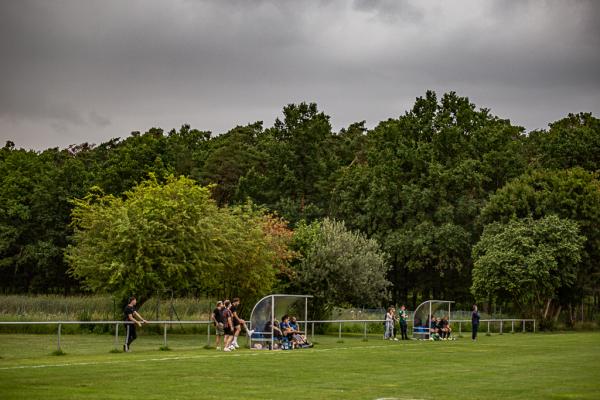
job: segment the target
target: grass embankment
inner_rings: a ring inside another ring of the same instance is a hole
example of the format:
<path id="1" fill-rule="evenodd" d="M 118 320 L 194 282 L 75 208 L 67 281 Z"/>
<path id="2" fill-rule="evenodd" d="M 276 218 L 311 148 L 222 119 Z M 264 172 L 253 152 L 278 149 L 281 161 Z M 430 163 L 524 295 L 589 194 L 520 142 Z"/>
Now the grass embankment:
<path id="1" fill-rule="evenodd" d="M 193 335 L 173 335 L 169 337 L 170 352 L 158 351 L 163 339 L 159 336 L 142 336 L 134 344 L 132 353 L 109 354 L 112 344 L 106 335 L 73 335 L 64 338 L 63 347 L 67 355 L 59 357 L 47 355 L 55 348 L 56 336 L 40 335 L 1 335 L 0 344 L 0 398 L 5 399 L 110 399 L 141 398 L 145 399 L 186 398 L 222 399 L 228 397 L 247 399 L 279 399 L 283 397 L 298 399 L 367 399 L 383 398 L 414 399 L 596 399 L 600 390 L 600 333 L 566 333 L 562 334 L 523 334 L 482 336 L 476 344 L 465 338 L 452 342 L 385 342 L 373 337 L 366 343 L 359 338 L 345 337 L 342 344 L 337 343 L 337 337 L 320 336 L 314 349 L 287 351 L 256 351 L 244 349 L 231 353 L 204 350 L 205 338 Z"/>

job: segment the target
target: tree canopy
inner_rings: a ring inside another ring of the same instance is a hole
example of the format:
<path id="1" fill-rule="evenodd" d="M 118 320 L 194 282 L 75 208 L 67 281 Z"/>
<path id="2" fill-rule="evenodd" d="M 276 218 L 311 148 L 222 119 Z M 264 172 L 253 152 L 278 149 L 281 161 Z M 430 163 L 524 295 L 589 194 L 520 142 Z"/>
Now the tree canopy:
<path id="1" fill-rule="evenodd" d="M 67 260 L 74 276 L 81 280 L 86 287 L 94 291 L 104 291 L 124 296 L 133 293 L 146 299 L 164 290 L 183 291 L 190 288 L 198 288 L 205 292 L 216 292 L 230 297 L 237 295 L 252 299 L 268 292 L 275 282 L 276 266 L 286 261 L 287 255 L 281 252 L 281 235 L 266 229 L 271 219 L 249 205 L 232 208 L 219 208 L 211 196 L 209 188 L 199 186 L 187 177 L 168 177 L 165 184 L 160 184 L 152 176 L 120 198 L 93 192 L 81 200 L 76 200 L 73 212 L 74 244 L 67 248 Z"/>
<path id="2" fill-rule="evenodd" d="M 479 241 L 473 248 L 474 263 L 472 291 L 476 298 L 483 301 L 490 300 L 515 304 L 523 314 L 546 318 L 552 300 L 557 300 L 560 289 L 572 287 L 576 281 L 582 246 L 585 239 L 579 232 L 577 224 L 567 219 L 562 219 L 554 215 L 550 215 L 537 220 L 531 218 L 513 219 L 505 223 L 494 223 L 487 225 Z"/>
<path id="3" fill-rule="evenodd" d="M 475 248 L 490 225 L 530 218 L 533 222 L 552 216 L 575 222 L 584 241 L 576 265 L 576 281 L 560 287 L 555 310 L 588 301 L 600 310 L 600 272 L 596 260 L 600 259 L 600 191 L 598 181 L 600 120 L 588 113 L 569 114 L 544 129 L 530 132 L 452 92 L 440 96 L 429 90 L 408 111 L 368 128 L 363 120 L 334 132 L 328 115 L 314 103 L 287 104 L 271 127 L 258 120 L 217 135 L 185 125 L 167 132 L 157 127 L 95 145 L 86 143 L 39 152 L 18 149 L 9 141 L 0 151 L 0 289 L 6 292 L 80 292 L 86 290 L 142 291 L 152 286 L 177 288 L 181 294 L 193 289 L 229 295 L 239 289 L 252 297 L 271 288 L 302 291 L 299 282 L 302 263 L 330 263 L 350 270 L 368 262 L 331 261 L 335 252 L 308 253 L 307 247 L 325 226 L 337 235 L 326 243 L 344 246 L 364 239 L 387 254 L 385 279 L 390 282 L 388 301 L 416 306 L 419 301 L 432 297 L 456 300 L 458 306 L 471 304 Z M 354 287 L 340 288 L 336 301 L 362 305 L 376 301 Z M 118 275 L 131 277 L 131 287 L 115 285 Z M 233 280 L 218 274 L 228 267 L 241 279 Z M 92 255 L 98 257 L 104 269 L 94 272 Z M 504 307 L 520 309 L 520 304 L 504 303 Z"/>

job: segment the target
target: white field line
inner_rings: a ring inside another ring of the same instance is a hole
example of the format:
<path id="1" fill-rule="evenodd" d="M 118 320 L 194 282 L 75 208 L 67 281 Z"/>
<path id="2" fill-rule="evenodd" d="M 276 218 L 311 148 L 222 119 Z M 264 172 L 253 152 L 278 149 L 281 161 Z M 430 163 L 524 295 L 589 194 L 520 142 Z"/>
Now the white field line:
<path id="1" fill-rule="evenodd" d="M 290 351 L 266 351 L 262 351 L 227 354 L 222 354 L 224 353 L 209 355 L 208 354 L 202 355 L 166 357 L 139 359 L 127 360 L 114 360 L 94 362 L 82 362 L 68 363 L 50 364 L 28 365 L 0 367 L 0 370 L 36 369 L 43 368 L 61 367 L 82 366 L 89 366 L 118 364 L 137 363 L 164 361 L 171 361 L 195 359 L 220 358 L 235 357 L 258 356 L 262 354 L 295 354 Z M 302 350 L 307 353 L 359 349 L 368 349 L 383 348 L 394 349 L 396 346 L 382 345 L 375 345 L 371 346 L 335 347 L 337 348 L 318 349 Z M 409 349 L 403 349 L 404 352 Z"/>

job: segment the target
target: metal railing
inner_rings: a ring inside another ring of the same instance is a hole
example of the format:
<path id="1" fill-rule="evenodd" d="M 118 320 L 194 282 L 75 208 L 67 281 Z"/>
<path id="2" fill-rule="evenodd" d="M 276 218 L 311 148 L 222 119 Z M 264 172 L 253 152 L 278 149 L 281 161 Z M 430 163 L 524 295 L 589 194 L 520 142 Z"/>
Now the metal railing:
<path id="1" fill-rule="evenodd" d="M 0 322 L 0 326 L 5 325 L 57 325 L 57 351 L 61 352 L 61 331 L 63 325 L 114 325 L 115 327 L 114 343 L 115 349 L 119 349 L 119 325 L 130 325 L 134 322 L 122 321 L 21 321 L 11 321 L 9 322 Z M 163 346 L 168 347 L 167 334 L 167 327 L 174 324 L 191 325 L 207 325 L 207 343 L 210 343 L 211 327 L 213 321 L 166 321 L 161 320 L 157 321 L 148 321 L 144 324 L 151 325 L 163 325 Z"/>
<path id="2" fill-rule="evenodd" d="M 332 320 L 310 321 L 306 322 L 311 325 L 311 336 L 314 340 L 314 327 L 315 323 L 328 324 L 338 324 L 338 337 L 340 341 L 342 338 L 342 324 L 350 324 L 363 323 L 363 339 L 367 339 L 367 325 L 373 323 L 385 323 L 384 319 L 379 320 Z M 528 322 L 532 323 L 533 334 L 536 330 L 536 319 L 485 319 L 480 321 L 480 323 L 487 323 L 487 333 L 491 333 L 490 328 L 492 324 L 498 324 L 499 328 L 499 333 L 503 335 L 503 328 L 505 324 L 510 323 L 511 325 L 511 332 L 515 333 L 515 322 L 521 323 L 522 327 L 522 333 L 526 332 L 526 323 Z M 471 320 L 449 320 L 450 323 L 455 325 L 458 324 L 459 330 L 459 335 L 462 335 L 462 324 L 471 324 Z M 411 320 L 407 320 L 407 325 L 412 327 L 413 321 Z"/>
<path id="3" fill-rule="evenodd" d="M 133 324 L 132 322 L 122 321 L 9 321 L 7 322 L 0 322 L 0 326 L 7 325 L 57 325 L 57 351 L 61 352 L 61 331 L 63 325 L 115 325 L 114 343 L 115 349 L 119 350 L 119 326 L 124 325 Z M 346 324 L 363 324 L 363 339 L 367 339 L 368 324 L 383 323 L 386 320 L 356 320 L 320 320 L 306 321 L 306 333 L 308 336 L 308 327 L 310 324 L 311 330 L 311 337 L 314 341 L 315 333 L 315 324 L 338 324 L 338 339 L 342 340 L 342 326 Z M 163 346 L 168 347 L 168 336 L 167 334 L 168 326 L 175 324 L 188 325 L 207 325 L 207 344 L 210 344 L 211 331 L 212 321 L 185 321 L 160 320 L 156 321 L 147 321 L 146 324 L 151 325 L 163 325 Z M 511 332 L 515 333 L 515 323 L 520 323 L 522 326 L 522 333 L 526 332 L 526 323 L 533 323 L 533 332 L 536 332 L 536 319 L 482 319 L 479 324 L 487 323 L 487 333 L 491 333 L 491 324 L 498 324 L 499 328 L 499 333 L 502 334 L 505 324 L 511 323 Z M 458 324 L 459 330 L 459 335 L 462 334 L 462 324 L 471 324 L 471 320 L 450 320 L 449 322 L 454 325 Z M 413 325 L 410 319 L 406 324 Z"/>
<path id="4" fill-rule="evenodd" d="M 483 323 L 487 323 L 487 333 L 491 333 L 490 326 L 491 328 L 491 324 L 497 324 L 500 334 L 504 334 L 504 325 L 510 323 L 511 327 L 511 333 L 515 333 L 515 322 L 519 323 L 521 324 L 522 332 L 525 333 L 526 331 L 526 323 L 532 323 L 532 329 L 534 334 L 536 331 L 536 319 L 480 319 L 480 328 Z M 455 324 L 458 323 L 459 327 L 459 333 L 462 333 L 462 323 L 469 324 L 472 322 L 469 320 L 450 320 L 450 322 Z"/>

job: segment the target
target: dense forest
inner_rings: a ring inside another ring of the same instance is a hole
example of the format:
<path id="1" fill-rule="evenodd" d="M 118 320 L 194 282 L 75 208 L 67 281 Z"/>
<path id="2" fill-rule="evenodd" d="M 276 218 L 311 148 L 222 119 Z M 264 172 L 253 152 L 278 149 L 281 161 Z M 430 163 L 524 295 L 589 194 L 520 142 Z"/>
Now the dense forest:
<path id="1" fill-rule="evenodd" d="M 477 299 L 528 313 L 528 307 L 539 309 L 547 316 L 577 309 L 598 310 L 600 286 L 600 120 L 588 113 L 570 114 L 540 130 L 529 132 L 471 103 L 469 99 L 450 92 L 439 98 L 432 91 L 417 99 L 412 109 L 369 130 L 361 121 L 334 133 L 328 116 L 314 104 L 291 104 L 283 108 L 283 116 L 266 129 L 261 122 L 236 127 L 219 136 L 184 125 L 168 132 L 155 128 L 95 145 L 86 143 L 41 151 L 18 149 L 9 140 L 0 152 L 0 290 L 6 293 L 80 293 L 87 290 L 69 269 L 67 248 L 74 240 L 73 208 L 94 189 L 117 199 L 151 177 L 158 185 L 183 176 L 205 187 L 218 207 L 242 207 L 250 202 L 286 222 L 286 229 L 309 231 L 312 223 L 320 221 L 333 232 L 346 229 L 378 243 L 386 256 L 390 301 L 414 306 L 422 298 L 450 299 L 466 305 Z M 287 290 L 302 290 L 292 282 L 287 282 Z M 350 297 L 339 300 L 351 304 L 361 301 Z M 290 256 L 289 269 L 295 265 Z"/>

